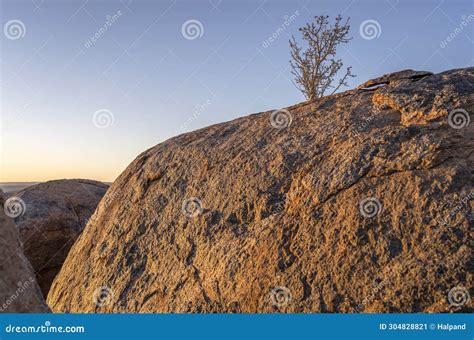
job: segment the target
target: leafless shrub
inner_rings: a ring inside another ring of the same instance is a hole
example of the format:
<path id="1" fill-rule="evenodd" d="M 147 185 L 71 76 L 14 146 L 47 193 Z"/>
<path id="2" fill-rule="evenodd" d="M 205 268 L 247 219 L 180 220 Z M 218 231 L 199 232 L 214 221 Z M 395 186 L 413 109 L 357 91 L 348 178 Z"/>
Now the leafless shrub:
<path id="1" fill-rule="evenodd" d="M 293 35 L 289 42 L 291 53 L 291 57 L 290 64 L 292 68 L 291 72 L 295 79 L 295 85 L 305 96 L 308 101 L 323 97 L 327 91 L 332 90 L 329 94 L 333 94 L 342 86 L 348 86 L 347 81 L 348 77 L 355 77 L 351 72 L 351 67 L 348 67 L 343 77 L 338 80 L 336 84 L 332 84 L 338 72 L 343 65 L 341 59 L 336 59 L 336 47 L 342 43 L 346 43 L 352 39 L 347 36 L 350 29 L 349 18 L 344 22 L 340 15 L 336 16 L 333 26 L 329 23 L 328 16 L 321 15 L 314 18 L 314 22 L 308 23 L 299 30 L 307 46 L 304 50 L 298 43 Z"/>

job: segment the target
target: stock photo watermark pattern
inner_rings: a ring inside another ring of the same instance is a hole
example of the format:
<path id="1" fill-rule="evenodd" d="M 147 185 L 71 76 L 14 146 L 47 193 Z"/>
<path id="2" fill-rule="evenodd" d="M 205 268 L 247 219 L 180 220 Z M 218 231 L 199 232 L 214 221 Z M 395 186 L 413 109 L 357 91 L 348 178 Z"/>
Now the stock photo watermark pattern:
<path id="1" fill-rule="evenodd" d="M 469 194 L 461 196 L 461 199 L 457 200 L 456 202 L 457 204 L 453 207 L 455 208 L 450 209 L 449 214 L 441 218 L 441 225 L 443 226 L 447 226 L 450 224 L 450 220 L 453 218 L 460 212 L 468 210 L 468 209 L 470 205 L 470 201 L 474 199 L 474 192 L 470 192 Z"/>
<path id="2" fill-rule="evenodd" d="M 448 300 L 450 305 L 457 307 L 462 306 L 469 303 L 470 301 L 470 296 L 469 292 L 467 288 L 460 286 L 456 286 L 458 287 L 454 287 L 449 291 L 448 296 Z"/>
<path id="3" fill-rule="evenodd" d="M 201 199 L 199 199 L 195 197 L 193 197 L 186 199 L 182 204 L 182 211 L 185 216 L 189 218 L 192 218 L 202 214 L 203 210 L 202 204 L 200 200 Z"/>
<path id="4" fill-rule="evenodd" d="M 448 122 L 451 127 L 455 129 L 462 129 L 468 127 L 470 123 L 470 115 L 466 110 L 459 108 L 451 111 L 450 112 L 448 116 Z"/>
<path id="5" fill-rule="evenodd" d="M 360 25 L 359 29 L 359 33 L 363 39 L 367 40 L 371 40 L 376 39 L 380 37 L 382 33 L 382 29 L 380 24 L 377 20 L 371 19 L 370 19 L 363 21 Z"/>
<path id="6" fill-rule="evenodd" d="M 458 27 L 455 28 L 445 39 L 440 42 L 440 46 L 442 49 L 446 48 L 448 44 L 454 40 L 458 35 L 462 33 L 464 29 L 468 27 L 474 19 L 474 14 L 469 14 L 468 16 L 464 16 L 461 18 L 461 22 Z"/>
<path id="7" fill-rule="evenodd" d="M 291 124 L 293 120 L 292 114 L 287 110 L 285 109 L 281 109 L 273 111 L 270 117 L 270 125 L 276 129 L 280 130 L 288 128 Z"/>
<path id="8" fill-rule="evenodd" d="M 21 298 L 21 295 L 28 289 L 34 289 L 34 286 L 36 283 L 33 277 L 29 277 L 26 281 L 22 282 L 18 282 L 18 287 L 14 293 L 5 301 L 0 305 L 0 313 L 3 312 L 8 312 L 8 310 L 9 306 L 13 304 L 17 299 Z"/>
<path id="9" fill-rule="evenodd" d="M 58 326 L 52 325 L 51 321 L 46 321 L 41 325 L 34 325 L 22 326 L 14 325 L 10 324 L 5 327 L 5 332 L 8 334 L 29 334 L 30 336 L 34 336 L 34 334 L 75 334 L 73 333 L 80 334 L 87 332 L 84 326 Z"/>
<path id="10" fill-rule="evenodd" d="M 115 300 L 114 295 L 114 294 L 111 288 L 107 286 L 101 286 L 96 289 L 92 298 L 94 304 L 100 307 L 107 305 L 113 304 L 114 300 Z"/>
<path id="11" fill-rule="evenodd" d="M 7 216 L 12 218 L 16 218 L 22 215 L 26 212 L 26 203 L 19 197 L 10 197 L 5 201 L 4 206 L 4 211 Z"/>
<path id="12" fill-rule="evenodd" d="M 364 217 L 368 218 L 372 218 L 379 214 L 382 208 L 382 205 L 378 199 L 374 197 L 370 197 L 363 199 L 359 204 L 359 208 L 360 212 Z"/>
<path id="13" fill-rule="evenodd" d="M 287 28 L 295 22 L 297 18 L 300 14 L 298 10 L 293 13 L 293 14 L 284 16 L 284 21 L 281 26 L 277 28 L 275 32 L 274 32 L 262 43 L 262 47 L 265 49 L 267 48 L 283 34 L 286 29 Z"/>
<path id="14" fill-rule="evenodd" d="M 115 119 L 114 115 L 110 110 L 106 109 L 101 109 L 94 112 L 92 119 L 94 126 L 98 128 L 103 129 L 110 127 L 114 124 Z"/>
<path id="15" fill-rule="evenodd" d="M 270 298 L 272 305 L 278 307 L 282 307 L 290 303 L 292 299 L 292 296 L 290 291 L 287 287 L 281 286 L 277 287 L 275 287 L 270 293 Z"/>
<path id="16" fill-rule="evenodd" d="M 202 23 L 198 20 L 196 19 L 191 19 L 185 22 L 184 22 L 181 29 L 182 35 L 185 39 L 189 40 L 193 40 L 201 38 L 204 34 L 204 27 Z"/>
<path id="17" fill-rule="evenodd" d="M 206 101 L 201 104 L 197 104 L 194 106 L 194 110 L 191 116 L 188 118 L 186 120 L 180 127 L 180 132 L 184 132 L 196 119 L 207 110 L 212 103 L 211 99 L 207 99 Z"/>
<path id="18" fill-rule="evenodd" d="M 17 40 L 22 38 L 25 37 L 26 33 L 26 28 L 25 24 L 21 20 L 15 19 L 8 21 L 4 24 L 4 34 L 8 40 Z"/>
<path id="19" fill-rule="evenodd" d="M 117 12 L 112 15 L 107 15 L 105 19 L 106 19 L 106 21 L 97 31 L 94 35 L 84 42 L 84 47 L 87 49 L 91 47 L 106 33 L 109 28 L 111 28 L 114 23 L 117 22 L 122 15 L 122 13 L 119 9 Z"/>

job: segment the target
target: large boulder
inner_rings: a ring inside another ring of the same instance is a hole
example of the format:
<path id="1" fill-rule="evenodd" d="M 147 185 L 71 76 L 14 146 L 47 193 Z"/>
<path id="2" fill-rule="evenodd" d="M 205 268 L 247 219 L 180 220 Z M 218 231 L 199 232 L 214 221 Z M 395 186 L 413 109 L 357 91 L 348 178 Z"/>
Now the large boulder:
<path id="1" fill-rule="evenodd" d="M 8 209 L 4 209 L 5 199 L 2 191 L 0 189 L 0 293 L 0 313 L 35 313 L 48 312 L 49 310 L 46 305 L 39 287 L 37 283 L 33 269 L 31 265 L 23 253 L 18 233 L 12 218 L 13 215 L 8 212 Z M 15 205 L 14 211 L 19 211 L 20 207 L 17 202 L 10 201 L 9 205 Z"/>
<path id="2" fill-rule="evenodd" d="M 172 138 L 140 154 L 113 184 L 69 254 L 50 291 L 47 304 L 56 312 L 443 312 L 473 310 L 469 294 L 474 282 L 472 273 L 473 199 L 474 124 L 468 124 L 474 109 L 474 67 L 433 74 L 408 70 L 379 78 L 357 89 L 279 110 L 255 114 Z"/>
<path id="3" fill-rule="evenodd" d="M 55 180 L 31 186 L 18 192 L 13 197 L 19 197 L 24 203 L 25 211 L 14 219 L 19 230 L 25 254 L 31 263 L 37 275 L 37 280 L 45 297 L 46 297 L 52 282 L 54 278 L 59 271 L 71 247 L 81 232 L 109 186 L 101 182 L 79 179 Z"/>

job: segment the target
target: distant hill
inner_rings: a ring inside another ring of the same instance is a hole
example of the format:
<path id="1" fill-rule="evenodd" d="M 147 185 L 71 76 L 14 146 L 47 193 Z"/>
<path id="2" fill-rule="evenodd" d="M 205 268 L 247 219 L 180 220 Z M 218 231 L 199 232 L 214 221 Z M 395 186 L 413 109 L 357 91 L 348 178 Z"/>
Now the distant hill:
<path id="1" fill-rule="evenodd" d="M 15 193 L 33 185 L 35 185 L 43 182 L 0 182 L 0 189 L 7 195 L 5 196 L 9 196 L 13 193 Z M 110 182 L 101 182 L 109 186 L 113 183 Z"/>
<path id="2" fill-rule="evenodd" d="M 0 189 L 6 194 L 17 192 L 26 188 L 30 186 L 37 184 L 41 182 L 0 182 Z"/>

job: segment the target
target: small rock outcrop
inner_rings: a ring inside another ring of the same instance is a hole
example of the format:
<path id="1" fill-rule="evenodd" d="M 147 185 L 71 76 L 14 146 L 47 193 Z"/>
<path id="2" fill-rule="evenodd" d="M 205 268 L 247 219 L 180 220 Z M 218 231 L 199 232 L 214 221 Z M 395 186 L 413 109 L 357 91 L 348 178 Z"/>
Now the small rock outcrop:
<path id="1" fill-rule="evenodd" d="M 23 253 L 20 242 L 18 232 L 11 217 L 6 215 L 4 209 L 5 198 L 0 190 L 0 288 L 0 313 L 40 313 L 50 311 L 46 305 L 36 280 L 33 268 Z"/>
<path id="2" fill-rule="evenodd" d="M 365 84 L 385 83 L 382 87 L 366 90 L 366 86 L 283 109 L 255 114 L 174 137 L 140 154 L 114 182 L 70 252 L 50 291 L 47 304 L 56 312 L 416 312 L 448 312 L 471 311 L 474 280 L 472 269 L 474 146 L 474 124 L 470 122 L 474 108 L 474 67 L 435 74 L 411 71 L 384 77 Z"/>
<path id="3" fill-rule="evenodd" d="M 399 81 L 415 81 L 428 76 L 432 75 L 433 73 L 425 71 L 416 71 L 409 69 L 404 70 L 388 74 L 382 76 L 374 79 L 369 80 L 366 82 L 358 86 L 357 89 L 369 89 L 374 86 L 381 85 L 393 84 Z"/>
<path id="4" fill-rule="evenodd" d="M 108 188 L 106 184 L 95 181 L 79 179 L 55 180 L 31 186 L 18 192 L 14 196 L 21 199 L 24 206 L 24 211 L 14 219 L 19 231 L 25 254 L 31 263 L 36 273 L 38 282 L 45 297 L 46 297 L 52 282 L 62 265 L 71 247 L 81 232 Z"/>

